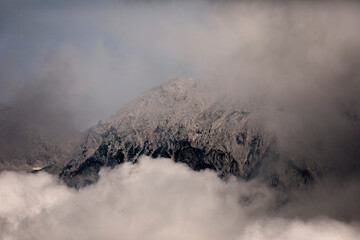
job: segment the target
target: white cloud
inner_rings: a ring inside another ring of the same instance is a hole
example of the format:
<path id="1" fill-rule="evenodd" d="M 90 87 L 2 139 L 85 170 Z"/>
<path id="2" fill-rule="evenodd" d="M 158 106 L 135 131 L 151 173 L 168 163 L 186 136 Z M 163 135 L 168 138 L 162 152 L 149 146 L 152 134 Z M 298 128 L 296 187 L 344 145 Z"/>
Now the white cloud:
<path id="1" fill-rule="evenodd" d="M 54 239 L 180 239 L 319 239 L 359 239 L 359 227 L 352 223 L 347 224 L 333 220 L 321 218 L 306 221 L 298 219 L 289 219 L 269 216 L 266 210 L 273 200 L 271 191 L 253 182 L 239 182 L 234 179 L 225 182 L 218 178 L 215 173 L 210 171 L 194 172 L 184 165 L 175 163 L 167 159 L 152 159 L 144 156 L 137 165 L 126 163 L 112 170 L 102 170 L 99 182 L 86 188 L 76 191 L 59 184 L 56 179 L 44 173 L 30 174 L 3 172 L 0 176 L 0 239 L 8 240 L 21 239 Z"/>

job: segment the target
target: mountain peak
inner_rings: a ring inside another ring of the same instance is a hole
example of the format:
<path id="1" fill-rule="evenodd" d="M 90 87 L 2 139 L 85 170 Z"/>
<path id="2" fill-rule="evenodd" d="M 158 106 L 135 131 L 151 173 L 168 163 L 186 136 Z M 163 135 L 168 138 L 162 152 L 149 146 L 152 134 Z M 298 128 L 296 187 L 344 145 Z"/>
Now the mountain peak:
<path id="1" fill-rule="evenodd" d="M 100 167 L 113 167 L 124 162 L 136 162 L 139 157 L 143 155 L 172 158 L 175 162 L 183 162 L 194 170 L 213 169 L 222 177 L 233 175 L 239 178 L 248 179 L 255 177 L 258 173 L 261 165 L 267 165 L 266 172 L 263 177 L 281 187 L 298 186 L 305 182 L 300 170 L 292 171 L 286 166 L 280 170 L 267 163 L 271 155 L 276 153 L 273 136 L 256 127 L 251 120 L 251 112 L 235 108 L 232 104 L 226 104 L 216 97 L 215 91 L 199 80 L 191 78 L 178 78 L 167 82 L 144 93 L 138 98 L 124 106 L 116 114 L 106 121 L 90 129 L 84 133 L 82 146 L 74 157 L 64 167 L 60 175 L 68 185 L 78 187 L 97 181 Z M 288 175 L 296 176 L 294 181 L 287 181 Z"/>
<path id="2" fill-rule="evenodd" d="M 181 93 L 184 94 L 190 90 L 191 88 L 195 88 L 197 85 L 197 81 L 193 78 L 178 78 L 171 80 L 162 84 L 161 87 L 165 90 L 171 92 Z"/>

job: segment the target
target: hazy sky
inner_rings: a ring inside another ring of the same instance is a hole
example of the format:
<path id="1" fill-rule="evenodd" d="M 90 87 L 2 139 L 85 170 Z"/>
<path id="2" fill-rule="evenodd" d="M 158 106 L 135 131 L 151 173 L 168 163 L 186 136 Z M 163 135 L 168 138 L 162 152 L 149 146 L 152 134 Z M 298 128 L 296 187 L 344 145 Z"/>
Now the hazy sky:
<path id="1" fill-rule="evenodd" d="M 59 111 L 75 113 L 75 120 L 78 127 L 88 127 L 100 120 L 105 119 L 125 103 L 143 91 L 148 89 L 172 78 L 193 75 L 192 67 L 185 61 L 179 57 L 177 52 L 184 46 L 177 47 L 181 40 L 177 41 L 176 35 L 189 35 L 188 27 L 194 23 L 204 21 L 193 6 L 180 6 L 182 10 L 178 11 L 177 4 L 148 3 L 142 2 L 138 3 L 116 2 L 103 3 L 99 1 L 80 1 L 76 3 L 69 1 L 1 1 L 0 47 L 1 77 L 1 100 L 5 101 L 13 99 L 18 100 L 23 93 L 33 91 L 32 95 L 44 95 L 44 99 L 49 99 L 57 103 L 62 102 Z M 30 106 L 31 101 L 37 99 L 26 99 Z M 171 28 L 176 30 L 170 33 Z"/>
<path id="2" fill-rule="evenodd" d="M 47 119 L 46 122 L 74 126 L 78 129 L 84 129 L 113 114 L 125 103 L 135 98 L 139 93 L 170 79 L 188 76 L 225 82 L 225 91 L 235 91 L 231 96 L 268 95 L 276 103 L 296 101 L 312 90 L 312 95 L 319 95 L 323 89 L 332 95 L 332 88 L 337 87 L 338 82 L 331 83 L 328 77 L 348 73 L 349 62 L 355 65 L 353 59 L 358 57 L 360 33 L 357 29 L 359 21 L 359 5 L 352 1 L 319 1 L 315 3 L 307 1 L 116 1 L 1 1 L 0 5 L 0 101 L 20 106 L 27 120 Z M 325 99 L 320 95 L 316 101 Z M 29 113 L 23 109 L 32 109 Z M 354 89 L 351 83 L 349 88 Z"/>

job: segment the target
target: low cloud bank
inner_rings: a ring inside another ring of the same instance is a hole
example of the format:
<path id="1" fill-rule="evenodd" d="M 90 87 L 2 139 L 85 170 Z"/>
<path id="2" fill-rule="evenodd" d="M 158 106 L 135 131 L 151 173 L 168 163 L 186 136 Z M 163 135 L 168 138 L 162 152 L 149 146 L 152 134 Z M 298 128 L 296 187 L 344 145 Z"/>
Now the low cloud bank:
<path id="1" fill-rule="evenodd" d="M 345 223 L 320 216 L 306 220 L 292 217 L 283 217 L 270 207 L 274 204 L 274 194 L 268 189 L 255 182 L 240 182 L 233 179 L 225 182 L 218 178 L 213 171 L 194 172 L 185 165 L 176 163 L 168 159 L 152 159 L 143 156 L 137 165 L 126 163 L 112 170 L 102 170 L 99 182 L 79 191 L 67 188 L 47 173 L 29 174 L 2 172 L 0 176 L 0 238 L 5 240 L 26 239 L 152 239 L 308 239 L 359 239 L 360 235 L 359 224 L 351 221 Z"/>

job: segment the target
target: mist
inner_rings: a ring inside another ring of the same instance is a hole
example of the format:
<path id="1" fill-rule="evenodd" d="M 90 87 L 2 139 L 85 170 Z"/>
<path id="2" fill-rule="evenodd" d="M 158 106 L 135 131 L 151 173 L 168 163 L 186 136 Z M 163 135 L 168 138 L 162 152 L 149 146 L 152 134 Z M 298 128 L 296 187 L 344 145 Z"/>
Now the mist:
<path id="1" fill-rule="evenodd" d="M 279 146 L 289 152 L 311 152 L 318 160 L 327 164 L 326 168 L 336 169 L 344 174 L 349 169 L 359 169 L 359 96 L 360 86 L 358 65 L 360 57 L 359 4 L 354 1 L 180 1 L 137 1 L 81 2 L 30 1 L 25 4 L 21 1 L 11 2 L 3 1 L 1 8 L 2 22 L 0 32 L 1 43 L 0 100 L 14 109 L 11 132 L 16 132 L 28 125 L 40 126 L 44 135 L 51 139 L 59 133 L 82 131 L 102 120 L 106 119 L 142 92 L 176 77 L 195 77 L 216 88 L 220 97 L 254 114 L 262 127 L 276 136 Z M 13 134 L 1 133 L 4 143 Z M 21 137 L 14 138 L 15 144 Z"/>
<path id="2" fill-rule="evenodd" d="M 45 173 L 31 174 L 8 172 L 2 172 L 0 176 L 0 223 L 1 228 L 0 235 L 2 239 L 117 239 L 245 239 L 357 239 L 360 235 L 358 222 L 341 222 L 322 216 L 305 221 L 300 218 L 287 218 L 272 214 L 270 208 L 273 203 L 273 191 L 255 182 L 244 182 L 230 179 L 226 182 L 218 178 L 215 172 L 208 171 L 195 172 L 183 164 L 175 163 L 170 159 L 152 159 L 143 156 L 137 164 L 126 163 L 111 170 L 102 169 L 98 183 L 77 191 L 70 189 L 59 183 L 57 179 Z"/>
<path id="3" fill-rule="evenodd" d="M 144 159 L 137 165 L 125 164 L 112 171 L 102 170 L 99 183 L 77 191 L 68 188 L 46 173 L 31 174 L 0 172 L 0 237 L 6 239 L 114 239 L 120 237 L 128 239 L 169 239 L 355 239 L 359 239 L 360 101 L 360 4 L 355 1 L 120 1 L 36 1 L 20 1 L 0 1 L 0 102 L 11 108 L 10 124 L 0 127 L 0 142 L 2 146 L 26 146 L 28 140 L 17 134 L 25 126 L 38 126 L 49 140 L 62 134 L 83 131 L 101 120 L 106 119 L 142 92 L 176 77 L 194 77 L 215 88 L 219 98 L 252 113 L 255 122 L 265 131 L 273 134 L 280 149 L 288 154 L 304 156 L 294 162 L 299 166 L 308 164 L 309 160 L 317 162 L 323 175 L 314 186 L 292 193 L 284 198 L 259 182 L 243 182 L 233 179 L 223 182 L 212 171 L 192 172 L 186 167 L 164 159 L 156 160 Z M 249 204 L 240 199 L 253 199 Z M 284 203 L 279 210 L 279 201 Z"/>
<path id="4" fill-rule="evenodd" d="M 357 28 L 359 20 L 359 4 L 352 1 L 320 1 L 315 3 L 295 1 L 171 1 L 167 2 L 159 1 L 110 1 L 102 4 L 96 1 L 73 3 L 69 1 L 56 2 L 52 1 L 1 1 L 1 13 L 2 23 L 0 28 L 1 48 L 0 60 L 1 64 L 1 101 L 12 105 L 22 113 L 27 109 L 26 122 L 29 118 L 38 124 L 61 125 L 83 130 L 112 115 L 123 105 L 142 92 L 163 82 L 178 77 L 193 77 L 217 83 L 225 93 L 240 102 L 252 102 L 254 98 L 266 98 L 267 105 L 264 109 L 293 108 L 298 113 L 305 106 L 311 105 L 304 113 L 310 116 L 327 105 L 344 104 L 352 119 L 358 117 L 358 99 L 355 94 L 359 88 L 358 71 L 360 33 Z M 271 128 L 276 121 L 282 127 L 288 116 L 268 121 Z M 332 114 L 331 108 L 327 107 L 319 114 Z M 38 104 L 38 96 L 42 96 L 42 104 Z M 290 134 L 287 129 L 283 135 Z"/>

